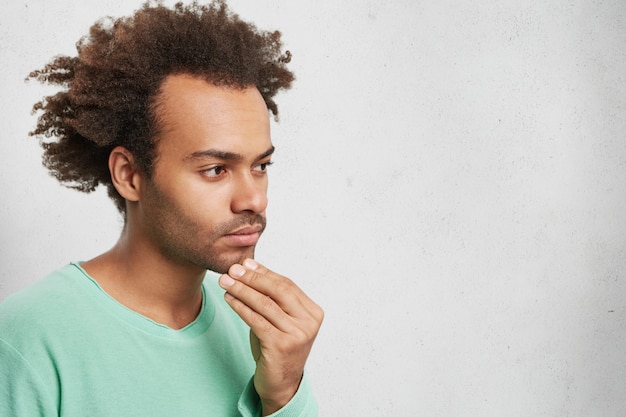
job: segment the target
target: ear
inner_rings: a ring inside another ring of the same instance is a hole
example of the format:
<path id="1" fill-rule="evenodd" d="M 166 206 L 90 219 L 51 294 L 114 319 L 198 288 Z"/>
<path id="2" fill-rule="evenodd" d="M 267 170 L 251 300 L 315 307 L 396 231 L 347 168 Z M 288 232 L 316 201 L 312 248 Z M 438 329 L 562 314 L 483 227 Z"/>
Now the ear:
<path id="1" fill-rule="evenodd" d="M 140 189 L 142 177 L 135 163 L 132 153 L 122 146 L 117 146 L 110 152 L 108 163 L 112 181 L 113 184 L 119 194 L 128 201 L 138 201 L 140 196 Z"/>

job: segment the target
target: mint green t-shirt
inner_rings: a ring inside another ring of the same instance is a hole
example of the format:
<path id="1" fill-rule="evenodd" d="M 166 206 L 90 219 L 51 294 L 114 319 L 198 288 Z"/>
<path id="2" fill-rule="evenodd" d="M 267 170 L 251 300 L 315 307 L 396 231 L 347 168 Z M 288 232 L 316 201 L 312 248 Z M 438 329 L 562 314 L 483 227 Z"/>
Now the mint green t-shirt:
<path id="1" fill-rule="evenodd" d="M 183 329 L 175 330 L 155 322 L 123 306 L 112 298 L 77 264 L 70 264 L 45 278 L 31 287 L 7 298 L 0 306 L 0 416 L 23 417 L 159 417 L 260 416 L 260 402 L 251 381 L 256 368 L 249 349 L 249 329 L 225 302 L 216 276 L 208 274 L 203 285 L 203 306 L 197 319 Z M 285 407 L 272 415 L 278 417 L 308 417 L 317 415 L 317 406 L 307 381 L 303 379 L 298 392 Z"/>

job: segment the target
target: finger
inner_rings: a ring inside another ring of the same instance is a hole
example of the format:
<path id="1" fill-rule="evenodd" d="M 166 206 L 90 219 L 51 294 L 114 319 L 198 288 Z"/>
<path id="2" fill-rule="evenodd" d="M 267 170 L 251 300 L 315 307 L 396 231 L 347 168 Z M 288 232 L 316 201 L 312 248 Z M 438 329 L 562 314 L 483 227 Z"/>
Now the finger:
<path id="1" fill-rule="evenodd" d="M 229 292 L 226 292 L 224 296 L 225 300 L 235 312 L 250 328 L 261 340 L 269 339 L 277 337 L 282 337 L 286 332 L 282 330 L 271 321 L 267 319 L 264 315 L 260 314 L 244 302 L 233 295 Z"/>
<path id="2" fill-rule="evenodd" d="M 259 293 L 263 294 L 271 299 L 284 311 L 290 315 L 297 316 L 307 309 L 301 301 L 300 295 L 301 291 L 295 284 L 285 277 L 279 275 L 261 266 L 255 262 L 248 259 L 243 262 L 247 267 L 238 264 L 232 265 L 228 272 L 232 278 Z"/>
<path id="3" fill-rule="evenodd" d="M 284 310 L 289 314 L 295 317 L 301 316 L 305 313 L 316 317 L 314 313 L 319 307 L 291 280 L 270 270 L 258 262 L 251 259 L 246 259 L 243 263 L 244 271 L 240 268 L 234 268 L 234 272 L 239 276 L 234 277 L 249 286 L 254 288 L 258 291 L 269 296 Z"/>
<path id="4" fill-rule="evenodd" d="M 323 321 L 324 313 L 320 306 L 317 304 L 292 281 L 270 270 L 255 260 L 251 259 L 247 259 L 242 263 L 246 268 L 255 271 L 263 276 L 284 278 L 286 280 L 292 285 L 296 295 L 301 303 L 305 306 L 306 310 L 320 323 Z"/>
<path id="5" fill-rule="evenodd" d="M 228 291 L 225 296 L 231 307 L 238 306 L 238 310 L 234 310 L 250 325 L 249 320 L 257 320 L 252 313 L 253 312 L 260 316 L 266 321 L 279 330 L 283 332 L 287 332 L 294 331 L 296 326 L 294 319 L 277 304 L 272 298 L 237 280 L 232 278 L 228 275 L 222 275 L 219 281 L 220 285 Z M 236 303 L 240 302 L 252 312 L 250 312 L 244 309 Z M 233 303 L 230 302 L 233 297 L 237 302 Z M 246 318 L 239 313 L 241 312 L 246 313 Z"/>

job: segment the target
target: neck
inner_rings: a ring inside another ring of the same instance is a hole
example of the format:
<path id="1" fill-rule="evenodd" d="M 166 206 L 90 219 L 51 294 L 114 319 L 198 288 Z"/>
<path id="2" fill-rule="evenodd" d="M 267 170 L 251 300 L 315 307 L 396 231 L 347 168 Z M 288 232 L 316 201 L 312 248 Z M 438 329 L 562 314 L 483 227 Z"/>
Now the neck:
<path id="1" fill-rule="evenodd" d="M 201 285 L 206 271 L 198 267 L 176 264 L 132 236 L 132 231 L 125 227 L 117 243 L 112 249 L 81 265 L 86 271 L 111 297 L 132 310 L 149 318 L 158 323 L 177 329 L 183 328 L 194 320 L 199 314 L 202 302 Z"/>

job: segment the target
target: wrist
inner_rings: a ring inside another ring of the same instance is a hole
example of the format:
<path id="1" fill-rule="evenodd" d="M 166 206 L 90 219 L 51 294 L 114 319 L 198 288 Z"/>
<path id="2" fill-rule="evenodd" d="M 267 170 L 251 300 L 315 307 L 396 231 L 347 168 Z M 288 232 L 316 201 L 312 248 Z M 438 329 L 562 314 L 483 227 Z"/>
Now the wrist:
<path id="1" fill-rule="evenodd" d="M 276 412 L 288 404 L 297 392 L 301 381 L 302 376 L 295 384 L 280 390 L 274 390 L 270 392 L 261 394 L 257 392 L 261 402 L 262 416 L 267 416 Z"/>

